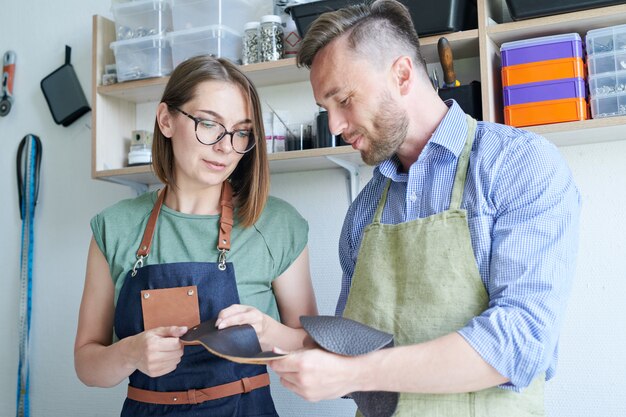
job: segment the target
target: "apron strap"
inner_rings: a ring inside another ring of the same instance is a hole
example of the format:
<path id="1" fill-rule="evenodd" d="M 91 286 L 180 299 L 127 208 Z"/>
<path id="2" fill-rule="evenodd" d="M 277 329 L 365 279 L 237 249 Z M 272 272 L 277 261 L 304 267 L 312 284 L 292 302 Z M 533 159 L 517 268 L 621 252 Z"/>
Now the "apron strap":
<path id="1" fill-rule="evenodd" d="M 151 248 L 151 244 L 154 231 L 159 214 L 164 201 L 167 190 L 167 185 L 161 191 L 156 201 L 150 216 L 140 245 L 137 251 L 136 255 L 138 259 L 147 257 L 149 253 Z"/>
<path id="2" fill-rule="evenodd" d="M 221 210 L 219 235 L 217 248 L 220 250 L 230 250 L 231 238 L 231 233 L 234 222 L 233 217 L 233 205 L 232 201 L 233 193 L 232 186 L 229 181 L 224 181 L 222 187 L 220 200 Z"/>
<path id="3" fill-rule="evenodd" d="M 391 183 L 391 179 L 388 179 L 386 183 L 384 188 L 383 193 L 380 199 L 373 219 L 372 223 L 380 223 L 382 218 L 382 214 L 384 207 L 386 203 L 388 193 Z"/>
<path id="4" fill-rule="evenodd" d="M 229 181 L 224 181 L 222 185 L 220 200 L 221 211 L 220 216 L 220 220 L 219 235 L 217 247 L 221 253 L 220 260 L 221 264 L 223 259 L 225 264 L 225 253 L 230 250 L 231 238 L 231 233 L 234 222 L 232 197 L 233 199 L 233 192 L 232 187 Z M 144 232 L 139 248 L 136 253 L 137 261 L 133 269 L 133 277 L 137 269 L 143 266 L 143 261 L 149 254 L 156 224 L 167 192 L 167 185 L 161 191 L 155 203 Z"/>
<path id="5" fill-rule="evenodd" d="M 464 190 L 469 162 L 470 154 L 474 140 L 476 129 L 476 120 L 466 114 L 467 124 L 468 126 L 465 145 L 457 163 L 457 168 L 449 206 L 450 209 L 460 209 Z"/>

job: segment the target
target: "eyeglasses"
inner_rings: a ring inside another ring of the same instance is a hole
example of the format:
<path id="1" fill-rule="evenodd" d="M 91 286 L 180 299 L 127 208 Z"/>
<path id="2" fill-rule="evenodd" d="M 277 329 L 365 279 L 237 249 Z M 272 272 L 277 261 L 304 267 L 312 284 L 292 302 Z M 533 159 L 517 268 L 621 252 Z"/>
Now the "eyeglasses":
<path id="1" fill-rule="evenodd" d="M 212 145 L 217 143 L 227 135 L 230 135 L 231 145 L 234 151 L 240 154 L 244 154 L 252 149 L 256 145 L 254 135 L 251 129 L 237 129 L 229 132 L 223 124 L 212 120 L 198 118 L 176 107 L 171 107 L 191 119 L 195 122 L 195 134 L 198 141 L 205 145 Z"/>

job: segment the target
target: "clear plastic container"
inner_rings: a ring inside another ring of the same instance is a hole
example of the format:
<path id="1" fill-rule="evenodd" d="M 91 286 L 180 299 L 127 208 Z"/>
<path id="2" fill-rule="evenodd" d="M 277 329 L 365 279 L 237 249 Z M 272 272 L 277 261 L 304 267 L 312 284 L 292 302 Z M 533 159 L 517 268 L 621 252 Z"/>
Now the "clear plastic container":
<path id="1" fill-rule="evenodd" d="M 620 25 L 587 31 L 586 38 L 586 47 L 588 55 L 600 54 L 609 52 L 626 51 L 626 25 Z"/>
<path id="2" fill-rule="evenodd" d="M 591 76 L 600 74 L 626 70 L 626 49 L 600 54 L 588 55 L 587 60 L 588 74 Z"/>
<path id="3" fill-rule="evenodd" d="M 592 98 L 626 92 L 626 70 L 617 72 L 603 74 L 589 77 L 589 91 Z"/>
<path id="4" fill-rule="evenodd" d="M 258 21 L 261 15 L 271 12 L 272 3 L 265 0 L 169 0 L 172 6 L 173 26 L 176 31 L 212 25 L 224 25 L 228 26 L 235 31 L 242 33 L 245 22 Z"/>
<path id="5" fill-rule="evenodd" d="M 617 116 L 626 116 L 626 92 L 621 92 L 623 93 L 614 94 L 601 97 L 592 98 L 590 103 L 592 118 L 596 119 L 601 118 Z"/>
<path id="6" fill-rule="evenodd" d="M 167 36 L 172 49 L 172 57 L 174 68 L 183 61 L 194 56 L 205 54 L 209 54 L 219 57 L 227 58 L 235 63 L 239 63 L 241 54 L 241 36 L 226 26 L 214 25 L 204 27 L 196 28 L 180 31 L 170 32 Z"/>
<path id="7" fill-rule="evenodd" d="M 172 17 L 170 5 L 166 0 L 141 0 L 124 3 L 117 3 L 112 5 L 112 9 L 116 28 L 116 40 L 121 41 L 149 36 L 160 35 L 172 30 Z"/>
<path id="8" fill-rule="evenodd" d="M 260 57 L 261 61 L 276 61 L 283 58 L 283 30 L 281 18 L 276 15 L 265 15 L 261 17 L 260 28 Z"/>
<path id="9" fill-rule="evenodd" d="M 259 40 L 260 36 L 259 29 L 260 23 L 255 21 L 253 22 L 249 22 L 244 25 L 244 31 L 242 45 L 242 62 L 244 65 L 256 63 L 260 62 L 259 53 L 260 52 L 259 45 Z"/>
<path id="10" fill-rule="evenodd" d="M 170 74 L 172 70 L 172 53 L 169 43 L 164 35 L 157 35 L 134 39 L 113 42 L 109 45 L 114 52 L 116 62 L 117 74 L 117 78 L 119 82 L 130 80 L 165 76 Z"/>

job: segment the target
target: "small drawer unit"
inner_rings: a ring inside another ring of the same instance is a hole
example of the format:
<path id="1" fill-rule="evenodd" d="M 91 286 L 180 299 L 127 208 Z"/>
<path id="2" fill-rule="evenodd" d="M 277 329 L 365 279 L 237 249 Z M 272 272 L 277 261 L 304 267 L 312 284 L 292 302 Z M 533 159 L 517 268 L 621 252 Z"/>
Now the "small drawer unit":
<path id="1" fill-rule="evenodd" d="M 159 77 L 169 75 L 173 69 L 172 64 L 172 57 L 170 45 L 164 35 L 155 35 L 134 39 L 112 42 L 110 46 L 114 52 L 116 63 L 117 77 L 120 82 L 124 81 L 155 77 Z"/>
<path id="2" fill-rule="evenodd" d="M 132 2 L 122 3 L 117 3 L 112 6 L 116 30 L 116 41 L 134 39 L 149 36 L 162 35 L 172 30 L 172 15 L 170 5 L 167 0 L 137 0 Z"/>
<path id="3" fill-rule="evenodd" d="M 505 43 L 501 45 L 503 97 L 505 123 L 514 126 L 519 127 L 584 120 L 588 118 L 586 71 L 584 63 L 585 51 L 580 34 L 570 33 L 522 40 Z"/>
<path id="4" fill-rule="evenodd" d="M 183 61 L 194 56 L 208 54 L 229 59 L 234 63 L 239 64 L 241 56 L 241 49 L 242 41 L 239 33 L 226 26 L 216 25 L 201 27 L 178 31 L 168 33 L 167 38 L 171 46 L 173 65 L 175 67 Z"/>
<path id="5" fill-rule="evenodd" d="M 619 25 L 588 31 L 585 38 L 588 53 L 587 58 L 587 64 L 589 75 L 589 87 L 591 114 L 592 118 L 600 118 L 626 115 L 626 25 Z"/>

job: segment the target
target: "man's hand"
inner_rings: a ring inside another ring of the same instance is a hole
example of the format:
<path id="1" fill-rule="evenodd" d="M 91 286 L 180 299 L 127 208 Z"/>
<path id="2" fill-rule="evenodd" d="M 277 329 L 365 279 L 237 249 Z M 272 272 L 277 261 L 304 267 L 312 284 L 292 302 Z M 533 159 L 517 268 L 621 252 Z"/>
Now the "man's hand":
<path id="1" fill-rule="evenodd" d="M 358 364 L 359 358 L 341 356 L 319 349 L 293 351 L 286 357 L 279 360 L 271 361 L 269 365 L 280 377 L 281 383 L 287 388 L 309 401 L 317 401 L 338 398 L 349 393 L 360 390 L 362 379 L 365 375 L 362 371 L 363 367 Z M 282 351 L 275 349 L 276 353 L 287 353 Z"/>

